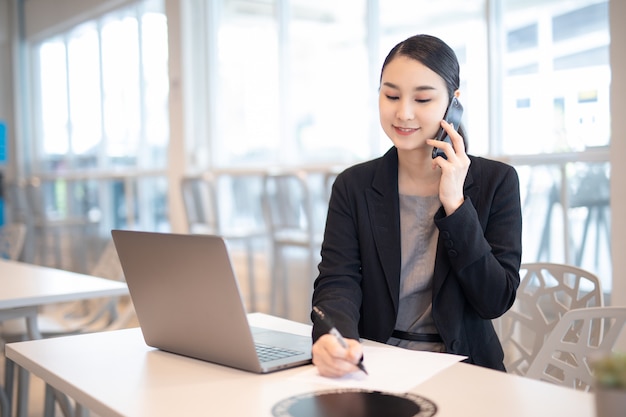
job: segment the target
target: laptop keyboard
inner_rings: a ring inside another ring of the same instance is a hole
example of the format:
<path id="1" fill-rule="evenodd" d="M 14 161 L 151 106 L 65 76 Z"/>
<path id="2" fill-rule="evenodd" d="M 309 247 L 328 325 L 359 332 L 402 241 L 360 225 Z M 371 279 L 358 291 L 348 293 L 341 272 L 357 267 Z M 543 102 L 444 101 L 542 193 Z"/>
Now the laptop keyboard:
<path id="1" fill-rule="evenodd" d="M 260 361 L 264 362 L 276 360 L 298 355 L 303 353 L 303 352 L 280 347 L 260 344 L 255 344 L 257 354 Z"/>

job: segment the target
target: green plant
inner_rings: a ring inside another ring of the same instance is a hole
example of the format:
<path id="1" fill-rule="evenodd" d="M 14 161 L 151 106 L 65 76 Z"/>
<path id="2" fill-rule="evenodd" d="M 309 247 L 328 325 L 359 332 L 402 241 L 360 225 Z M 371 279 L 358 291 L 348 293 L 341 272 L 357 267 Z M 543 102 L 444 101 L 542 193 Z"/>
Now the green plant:
<path id="1" fill-rule="evenodd" d="M 604 357 L 596 361 L 592 365 L 595 379 L 598 386 L 607 389 L 615 389 L 626 390 L 626 354 L 622 353 L 614 353 L 614 354 Z"/>

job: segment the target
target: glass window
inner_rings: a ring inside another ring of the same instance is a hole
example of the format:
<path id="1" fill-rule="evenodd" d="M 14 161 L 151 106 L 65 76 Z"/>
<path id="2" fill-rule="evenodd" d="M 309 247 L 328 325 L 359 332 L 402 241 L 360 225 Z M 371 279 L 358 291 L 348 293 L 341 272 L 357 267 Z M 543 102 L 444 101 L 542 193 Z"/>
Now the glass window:
<path id="1" fill-rule="evenodd" d="M 502 90 L 503 110 L 503 132 L 502 143 L 504 154 L 533 154 L 557 152 L 580 151 L 593 147 L 608 145 L 610 139 L 609 122 L 609 101 L 610 69 L 608 57 L 609 38 L 608 29 L 608 2 L 593 0 L 586 1 L 570 0 L 546 2 L 531 8 L 518 1 L 508 0 L 503 3 L 502 21 L 507 40 L 507 48 L 502 60 L 504 75 Z"/>
<path id="2" fill-rule="evenodd" d="M 131 159 L 124 157 L 137 155 L 140 144 L 141 135 L 140 78 L 139 58 L 138 25 L 137 19 L 130 13 L 126 16 L 114 15 L 105 20 L 101 30 L 102 48 L 102 75 L 103 83 L 104 131 L 106 139 L 106 148 L 105 153 L 109 164 L 113 165 L 131 162 Z"/>
<path id="3" fill-rule="evenodd" d="M 89 154 L 93 155 L 101 139 L 101 103 L 99 41 L 95 24 L 91 23 L 82 26 L 73 32 L 68 41 L 68 52 L 67 56 L 68 64 L 69 110 L 70 136 L 71 152 L 76 155 Z"/>
<path id="4" fill-rule="evenodd" d="M 135 6 L 111 13 L 99 19 L 85 23 L 63 35 L 43 42 L 34 48 L 37 52 L 40 84 L 41 143 L 43 151 L 38 158 L 39 171 L 55 170 L 58 166 L 82 168 L 108 168 L 114 166 L 126 166 L 150 168 L 164 168 L 167 160 L 166 153 L 169 135 L 168 114 L 167 23 L 158 1 L 149 1 L 140 6 Z M 64 161 L 54 164 L 50 164 L 51 160 Z"/>
<path id="5" fill-rule="evenodd" d="M 280 78 L 285 75 L 279 63 L 278 25 L 275 16 L 275 1 L 259 1 L 243 2 L 235 0 L 224 0 L 218 35 L 217 55 L 218 64 L 210 70 L 217 70 L 217 81 L 210 92 L 217 97 L 215 109 L 216 137 L 211 143 L 214 165 L 219 166 L 248 165 L 263 162 L 276 162 L 281 146 L 280 113 L 280 99 L 281 95 Z M 209 74 L 200 74 L 205 77 Z"/>
<path id="6" fill-rule="evenodd" d="M 601 278 L 604 291 L 610 291 L 611 287 L 609 164 L 594 157 L 585 162 L 585 155 L 595 148 L 607 147 L 610 142 L 609 98 L 610 68 L 608 57 L 609 40 L 608 2 L 600 0 L 570 0 L 552 1 L 530 6 L 521 1 L 507 0 L 502 3 L 502 28 L 507 44 L 502 56 L 503 81 L 500 98 L 502 102 L 502 151 L 508 155 L 531 155 L 531 165 L 517 167 L 522 182 L 524 226 L 523 247 L 523 262 L 547 261 L 572 264 L 596 273 Z M 577 152 L 575 157 L 567 156 L 569 152 Z"/>
<path id="7" fill-rule="evenodd" d="M 608 204 L 603 197 L 601 210 L 580 195 L 593 182 L 596 190 L 604 189 L 609 173 L 609 165 L 595 156 L 588 162 L 567 160 L 568 151 L 581 155 L 595 148 L 606 148 L 610 141 L 609 98 L 610 72 L 607 0 L 550 0 L 530 3 L 523 0 L 448 0 L 438 3 L 425 0 L 319 0 L 191 0 L 181 4 L 184 20 L 182 24 L 185 140 L 189 166 L 196 170 L 277 165 L 347 164 L 379 155 L 391 146 L 378 122 L 377 93 L 380 67 L 387 52 L 398 42 L 419 32 L 439 36 L 455 50 L 461 65 L 461 96 L 470 154 L 502 156 L 516 162 L 521 181 L 524 216 L 524 261 L 546 260 L 573 263 L 596 272 L 610 262 L 608 249 L 592 254 L 591 235 L 608 242 L 604 230 Z M 40 102 L 34 149 L 36 170 L 53 173 L 61 168 L 166 168 L 169 133 L 168 119 L 167 26 L 162 0 L 149 0 L 119 10 L 35 46 Z M 88 205 L 106 207 L 112 203 L 116 217 L 110 224 L 132 226 L 138 222 L 118 216 L 152 216 L 164 206 L 165 185 L 153 178 L 149 181 L 124 181 L 93 191 Z M 151 191 L 135 189 L 151 183 Z"/>
<path id="8" fill-rule="evenodd" d="M 293 2 L 289 27 L 289 92 L 287 109 L 291 123 L 288 129 L 288 136 L 294 147 L 294 153 L 307 162 L 352 161 L 366 158 L 371 155 L 370 138 L 372 107 L 368 63 L 365 26 L 365 2 L 361 0 L 344 0 L 340 2 L 326 0 L 313 2 Z"/>
<path id="9" fill-rule="evenodd" d="M 41 187 L 51 209 L 46 213 L 57 220 L 69 219 L 97 224 L 88 231 L 108 238 L 112 227 L 140 227 L 144 229 L 163 229 L 168 227 L 165 174 L 169 136 L 167 23 L 161 0 L 148 0 L 107 14 L 81 24 L 66 32 L 32 45 L 37 83 L 34 89 L 35 105 L 38 111 L 34 129 L 36 137 L 30 146 L 33 151 L 31 179 L 45 184 Z M 132 168 L 127 172 L 109 169 L 121 167 Z M 87 241 L 97 236 L 83 236 Z M 163 169 L 163 175 L 154 174 Z"/>
<path id="10" fill-rule="evenodd" d="M 69 134 L 68 127 L 69 123 L 68 110 L 68 99 L 66 53 L 65 43 L 58 38 L 43 43 L 39 49 L 39 62 L 45 66 L 45 70 L 39 70 L 40 88 L 39 96 L 42 110 L 41 115 L 41 136 L 42 146 L 38 147 L 45 154 L 61 155 L 69 152 Z"/>
<path id="11" fill-rule="evenodd" d="M 145 137 L 145 143 L 150 152 L 141 154 L 139 164 L 144 167 L 157 166 L 167 166 L 167 150 L 169 143 L 169 89 L 168 62 L 168 33 L 166 16 L 158 10 L 158 2 L 152 1 L 154 10 L 147 11 L 141 15 L 141 30 L 140 34 L 141 40 L 141 74 L 142 98 L 143 120 L 142 127 Z"/>
<path id="12" fill-rule="evenodd" d="M 212 153 L 213 167 L 275 164 L 348 163 L 378 155 L 390 147 L 378 123 L 377 98 L 379 71 L 386 53 L 394 44 L 416 33 L 433 33 L 448 41 L 456 51 L 462 66 L 462 98 L 466 111 L 463 123 L 470 126 L 472 153 L 486 153 L 488 149 L 487 79 L 486 36 L 483 0 L 454 1 L 454 7 L 443 8 L 426 1 L 396 0 L 378 3 L 361 0 L 334 2 L 328 0 L 315 2 L 293 1 L 289 2 L 221 0 L 219 9 L 217 55 L 217 78 L 209 89 L 216 97 L 214 125 L 218 128 L 196 128 L 197 121 L 203 119 L 202 110 L 195 109 L 194 132 L 211 131 L 210 146 L 201 144 L 191 151 L 190 161 L 207 160 L 197 155 L 198 150 Z M 212 78 L 210 65 L 206 74 L 195 74 L 196 79 L 204 77 Z M 213 21 L 209 10 L 207 21 Z M 211 44 L 206 47 L 210 57 Z"/>

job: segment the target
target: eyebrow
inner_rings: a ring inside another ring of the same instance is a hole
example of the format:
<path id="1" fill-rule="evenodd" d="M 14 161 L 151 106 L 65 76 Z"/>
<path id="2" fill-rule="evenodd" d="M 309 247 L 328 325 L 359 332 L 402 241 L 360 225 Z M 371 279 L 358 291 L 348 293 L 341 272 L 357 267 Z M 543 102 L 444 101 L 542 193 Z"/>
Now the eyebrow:
<path id="1" fill-rule="evenodd" d="M 425 85 L 423 86 L 418 86 L 414 88 L 414 91 L 425 91 L 436 90 L 436 88 L 431 86 Z M 386 82 L 382 85 L 385 86 L 396 89 L 398 89 L 400 88 L 396 85 L 390 82 Z"/>

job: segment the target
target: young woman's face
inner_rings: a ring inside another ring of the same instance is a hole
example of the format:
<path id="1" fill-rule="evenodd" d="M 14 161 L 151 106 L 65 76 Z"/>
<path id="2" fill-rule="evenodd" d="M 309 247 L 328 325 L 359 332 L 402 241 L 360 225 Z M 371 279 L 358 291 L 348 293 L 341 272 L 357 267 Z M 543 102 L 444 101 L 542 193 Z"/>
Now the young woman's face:
<path id="1" fill-rule="evenodd" d="M 442 77 L 418 61 L 404 56 L 397 56 L 383 69 L 379 97 L 379 107 L 380 121 L 384 131 L 398 149 L 403 150 L 411 150 L 421 148 L 433 148 L 425 144 L 426 139 L 434 138 L 443 118 L 449 101 L 446 85 Z"/>

